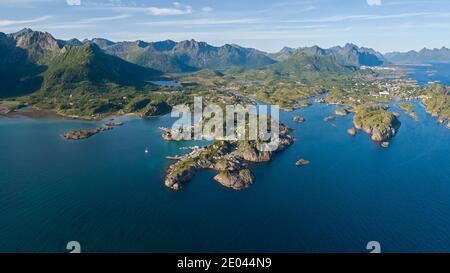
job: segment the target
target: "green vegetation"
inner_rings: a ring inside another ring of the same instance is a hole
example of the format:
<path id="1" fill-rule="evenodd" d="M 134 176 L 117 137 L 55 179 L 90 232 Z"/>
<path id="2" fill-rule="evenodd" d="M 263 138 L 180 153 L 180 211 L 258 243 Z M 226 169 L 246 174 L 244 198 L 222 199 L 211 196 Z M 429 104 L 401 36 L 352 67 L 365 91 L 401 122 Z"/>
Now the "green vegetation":
<path id="1" fill-rule="evenodd" d="M 108 53 L 116 56 L 133 63 L 146 67 L 154 68 L 164 72 L 172 73 L 191 72 L 207 68 L 212 69 L 226 69 L 237 66 L 250 68 L 263 67 L 276 61 L 269 57 L 264 53 L 253 49 L 245 48 L 235 45 L 226 45 L 219 47 L 215 47 L 203 42 L 198 42 L 194 40 L 189 40 L 178 42 L 168 40 L 159 42 L 149 43 L 143 41 L 114 43 L 103 39 L 95 39 L 90 42 L 95 43 Z"/>
<path id="2" fill-rule="evenodd" d="M 387 112 L 388 108 L 384 106 L 368 106 L 365 105 L 356 107 L 355 109 L 355 113 L 353 122 L 355 127 L 366 132 L 367 133 L 372 134 L 372 140 L 377 141 L 385 141 L 391 138 L 395 135 L 397 131 L 400 126 L 400 123 L 394 113 L 388 111 Z"/>
<path id="3" fill-rule="evenodd" d="M 434 116 L 439 117 L 442 119 L 450 120 L 450 91 L 449 87 L 447 87 L 440 85 L 432 85 L 427 88 L 426 93 L 426 97 L 423 101 L 426 107 L 427 112 Z"/>
<path id="4" fill-rule="evenodd" d="M 217 157 L 231 150 L 231 143 L 224 141 L 218 141 L 213 144 L 206 147 L 204 150 L 200 151 L 198 155 L 193 157 L 187 157 L 178 163 L 174 165 L 174 169 L 171 170 L 170 174 L 173 178 L 188 171 L 192 168 L 196 166 L 200 161 L 204 161 L 214 163 L 212 164 L 218 163 L 224 160 L 223 158 Z"/>
<path id="5" fill-rule="evenodd" d="M 407 113 L 412 113 L 414 110 L 414 105 L 407 103 L 401 103 L 397 104 L 399 108 L 401 108 L 403 110 Z"/>
<path id="6" fill-rule="evenodd" d="M 340 108 L 342 109 L 337 109 L 335 112 L 336 115 L 341 116 L 345 116 L 350 112 L 346 109 Z"/>
<path id="7" fill-rule="evenodd" d="M 376 128 L 382 130 L 392 127 L 390 126 L 396 121 L 396 116 L 391 112 L 389 112 L 387 107 L 383 106 L 358 106 L 355 110 L 354 122 L 357 128 L 368 128 L 372 129 Z"/>
<path id="8" fill-rule="evenodd" d="M 414 105 L 407 103 L 401 103 L 397 104 L 399 108 L 403 110 L 406 114 L 412 117 L 413 119 L 418 120 L 418 117 L 414 111 Z"/>

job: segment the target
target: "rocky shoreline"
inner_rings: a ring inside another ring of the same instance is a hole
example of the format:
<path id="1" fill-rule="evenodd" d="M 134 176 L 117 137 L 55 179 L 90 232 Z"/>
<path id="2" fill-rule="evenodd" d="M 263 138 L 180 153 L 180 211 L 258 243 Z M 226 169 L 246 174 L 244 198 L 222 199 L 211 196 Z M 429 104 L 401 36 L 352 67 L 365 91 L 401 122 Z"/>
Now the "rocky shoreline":
<path id="1" fill-rule="evenodd" d="M 89 138 L 101 132 L 103 132 L 108 131 L 113 129 L 113 127 L 99 127 L 101 128 L 96 128 L 84 129 L 72 131 L 65 132 L 63 135 L 64 138 L 68 140 L 80 140 Z"/>
<path id="2" fill-rule="evenodd" d="M 176 191 L 180 189 L 183 184 L 191 180 L 197 171 L 208 169 L 216 171 L 218 173 L 214 176 L 214 180 L 225 187 L 236 190 L 242 190 L 254 183 L 254 178 L 248 166 L 249 162 L 257 163 L 270 161 L 275 153 L 283 151 L 294 142 L 294 138 L 288 134 L 292 130 L 283 125 L 280 128 L 280 139 L 278 148 L 275 152 L 261 151 L 257 149 L 258 142 L 254 141 L 216 141 L 215 143 L 205 147 L 196 147 L 187 155 L 171 157 L 176 161 L 168 167 L 165 179 L 165 186 Z"/>
<path id="3" fill-rule="evenodd" d="M 294 122 L 298 123 L 302 123 L 306 121 L 304 117 L 299 116 L 295 116 L 293 119 Z"/>
<path id="4" fill-rule="evenodd" d="M 370 106 L 356 111 L 353 122 L 355 128 L 364 132 L 372 136 L 371 137 L 372 141 L 377 142 L 386 142 L 395 136 L 400 128 L 401 124 L 397 117 L 394 113 L 387 111 L 387 107 L 375 106 Z"/>
<path id="5" fill-rule="evenodd" d="M 77 130 L 70 131 L 63 133 L 63 137 L 68 140 L 80 140 L 89 138 L 99 133 L 109 131 L 114 129 L 114 127 L 122 126 L 125 124 L 122 122 L 115 122 L 114 120 L 110 120 L 104 125 L 106 126 L 96 128 L 92 128 Z"/>
<path id="6" fill-rule="evenodd" d="M 396 105 L 406 113 L 404 114 L 406 114 L 412 118 L 416 121 L 420 120 L 419 119 L 417 115 L 414 111 L 414 105 L 407 103 L 400 103 Z"/>

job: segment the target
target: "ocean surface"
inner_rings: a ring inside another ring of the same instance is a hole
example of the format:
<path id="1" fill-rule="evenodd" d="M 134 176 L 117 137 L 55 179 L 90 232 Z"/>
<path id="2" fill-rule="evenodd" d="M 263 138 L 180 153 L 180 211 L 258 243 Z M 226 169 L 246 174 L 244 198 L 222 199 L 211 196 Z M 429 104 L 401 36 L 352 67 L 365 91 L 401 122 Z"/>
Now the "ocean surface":
<path id="1" fill-rule="evenodd" d="M 382 252 L 450 252 L 450 130 L 436 124 L 436 120 L 427 115 L 419 102 L 414 102 L 420 121 L 416 122 L 404 114 L 400 117 L 402 125 L 390 148 L 384 149 L 373 143 L 368 135 L 360 133 L 355 137 L 348 136 L 346 132 L 352 125 L 352 116 L 340 117 L 331 122 L 324 122 L 323 118 L 334 113 L 336 107 L 320 104 L 288 113 L 281 113 L 281 120 L 294 129 L 295 144 L 285 151 L 276 155 L 271 163 L 252 164 L 251 169 L 257 181 L 249 188 L 239 192 L 224 188 L 212 179 L 214 171 L 200 172 L 177 193 L 165 188 L 163 181 L 166 167 L 170 162 L 164 157 L 187 152 L 180 147 L 200 144 L 192 142 L 173 143 L 163 141 L 158 126 L 170 126 L 174 120 L 168 116 L 147 120 L 130 117 L 121 118 L 125 125 L 82 141 L 66 141 L 60 136 L 64 131 L 99 126 L 103 123 L 68 120 L 35 120 L 24 118 L 0 118 L 0 252 L 68 252 L 65 245 L 70 241 L 80 241 L 82 252 L 365 252 L 368 241 L 380 241 Z M 299 168 L 294 163 L 301 158 L 310 159 L 311 165 Z M 293 123 L 291 118 L 296 115 L 305 116 L 306 122 L 301 124 Z M 150 154 L 143 153 L 147 146 Z M 393 105 L 393 110 L 402 112 Z"/>
<path id="2" fill-rule="evenodd" d="M 430 82 L 434 82 L 441 83 L 446 85 L 450 85 L 450 63 L 430 63 L 432 64 L 416 65 L 409 65 L 403 66 L 412 70 L 409 73 L 408 77 L 414 78 L 420 85 L 425 85 Z"/>

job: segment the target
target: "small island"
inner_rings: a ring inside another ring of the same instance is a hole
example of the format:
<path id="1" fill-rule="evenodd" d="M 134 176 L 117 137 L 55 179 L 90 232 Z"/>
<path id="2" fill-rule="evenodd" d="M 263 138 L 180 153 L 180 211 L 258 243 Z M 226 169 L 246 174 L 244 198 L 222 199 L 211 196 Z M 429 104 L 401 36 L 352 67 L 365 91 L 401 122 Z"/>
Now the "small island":
<path id="1" fill-rule="evenodd" d="M 298 159 L 300 160 L 296 161 L 296 166 L 301 166 L 299 167 L 304 166 L 311 164 L 309 163 L 311 162 L 305 159 Z"/>
<path id="2" fill-rule="evenodd" d="M 112 120 L 108 122 L 105 124 L 105 126 L 110 127 L 115 127 L 122 126 L 125 124 L 122 122 L 116 122 Z"/>
<path id="3" fill-rule="evenodd" d="M 336 120 L 336 117 L 334 116 L 328 116 L 324 118 L 324 121 L 327 122 Z"/>
<path id="4" fill-rule="evenodd" d="M 296 115 L 293 119 L 294 122 L 301 123 L 305 122 L 305 118 L 303 117 L 297 116 Z"/>
<path id="5" fill-rule="evenodd" d="M 349 129 L 348 128 L 347 133 L 351 136 L 356 136 L 357 132 L 357 129 L 353 127 Z"/>
<path id="6" fill-rule="evenodd" d="M 113 127 L 107 126 L 109 127 L 92 128 L 88 129 L 84 129 L 72 131 L 65 132 L 63 135 L 64 138 L 68 140 L 77 140 L 86 139 L 91 137 L 101 132 L 103 132 L 108 131 L 113 129 Z"/>
<path id="7" fill-rule="evenodd" d="M 63 137 L 68 140 L 80 140 L 89 138 L 99 133 L 112 130 L 114 129 L 114 127 L 122 126 L 125 124 L 122 122 L 116 122 L 112 119 L 106 123 L 103 127 L 96 128 L 92 128 L 77 130 L 70 131 L 63 133 Z"/>

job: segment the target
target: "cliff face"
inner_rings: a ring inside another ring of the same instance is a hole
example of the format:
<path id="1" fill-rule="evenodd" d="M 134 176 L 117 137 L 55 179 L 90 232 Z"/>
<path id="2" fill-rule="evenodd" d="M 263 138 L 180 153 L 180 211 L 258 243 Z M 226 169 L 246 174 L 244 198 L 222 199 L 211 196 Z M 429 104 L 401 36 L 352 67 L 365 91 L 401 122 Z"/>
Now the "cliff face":
<path id="1" fill-rule="evenodd" d="M 22 48 L 26 50 L 31 61 L 36 62 L 43 62 L 50 57 L 62 53 L 64 53 L 66 49 L 62 43 L 57 40 L 50 34 L 46 32 L 33 31 L 29 29 L 24 29 L 20 31 L 9 35 L 13 39 L 16 41 L 16 47 Z"/>
<path id="2" fill-rule="evenodd" d="M 390 139 L 396 135 L 397 131 L 395 128 L 391 127 L 390 128 L 386 128 L 381 130 L 377 129 L 373 129 L 371 134 L 371 139 L 376 142 L 380 142 L 389 140 Z"/>
<path id="3" fill-rule="evenodd" d="M 180 172 L 175 174 L 173 174 L 173 173 L 167 176 L 166 177 L 165 182 L 165 186 L 171 189 L 175 190 L 179 190 L 180 186 L 180 184 L 184 183 L 192 179 L 193 176 L 195 175 L 196 169 L 194 166 L 192 166 Z"/>
<path id="4" fill-rule="evenodd" d="M 240 190 L 249 187 L 253 182 L 253 176 L 250 171 L 251 170 L 245 169 L 242 170 L 234 172 L 223 171 L 218 174 L 214 177 L 215 180 L 225 187 L 234 189 L 235 190 Z"/>
<path id="5" fill-rule="evenodd" d="M 271 157 L 271 153 L 266 151 L 261 152 L 256 149 L 257 148 L 251 145 L 247 142 L 242 142 L 239 146 L 237 153 L 245 160 L 251 162 L 265 162 L 270 161 Z"/>

